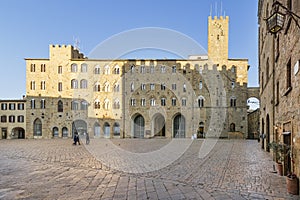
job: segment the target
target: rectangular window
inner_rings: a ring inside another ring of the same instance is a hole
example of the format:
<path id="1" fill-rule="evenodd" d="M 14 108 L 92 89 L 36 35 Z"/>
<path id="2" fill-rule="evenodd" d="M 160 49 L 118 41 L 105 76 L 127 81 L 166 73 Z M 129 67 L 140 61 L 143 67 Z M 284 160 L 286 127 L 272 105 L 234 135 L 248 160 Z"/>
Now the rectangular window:
<path id="1" fill-rule="evenodd" d="M 165 73 L 166 72 L 166 68 L 163 64 L 163 66 L 161 66 L 161 73 Z"/>
<path id="2" fill-rule="evenodd" d="M 41 72 L 46 72 L 46 65 L 45 64 L 41 64 Z"/>
<path id="3" fill-rule="evenodd" d="M 21 115 L 17 117 L 17 122 L 22 123 L 24 122 L 24 117 L 25 116 Z"/>
<path id="4" fill-rule="evenodd" d="M 172 98 L 172 106 L 176 106 L 176 98 Z"/>
<path id="5" fill-rule="evenodd" d="M 176 65 L 175 65 L 173 66 L 172 67 L 172 73 L 176 73 Z"/>
<path id="6" fill-rule="evenodd" d="M 31 64 L 30 68 L 31 66 L 30 70 L 31 72 L 35 72 L 35 64 Z"/>
<path id="7" fill-rule="evenodd" d="M 5 115 L 1 116 L 1 121 L 2 123 L 6 123 L 7 121 L 7 117 L 8 116 Z"/>
<path id="8" fill-rule="evenodd" d="M 15 110 L 15 103 L 9 103 L 9 110 Z"/>
<path id="9" fill-rule="evenodd" d="M 290 89 L 292 85 L 291 80 L 291 60 L 290 58 L 287 64 L 286 73 L 286 89 Z"/>
<path id="10" fill-rule="evenodd" d="M 33 98 L 30 102 L 30 105 L 31 109 L 35 109 L 35 100 Z"/>
<path id="11" fill-rule="evenodd" d="M 165 98 L 161 98 L 161 106 L 166 106 L 166 99 Z"/>
<path id="12" fill-rule="evenodd" d="M 145 67 L 146 66 L 142 65 L 140 67 L 140 73 L 145 73 Z"/>
<path id="13" fill-rule="evenodd" d="M 1 106 L 1 110 L 7 110 L 7 103 L 2 103 Z"/>
<path id="14" fill-rule="evenodd" d="M 10 117 L 9 115 L 9 121 L 10 123 L 14 123 L 15 121 L 15 116 L 11 115 Z"/>
<path id="15" fill-rule="evenodd" d="M 62 74 L 62 66 L 58 66 L 58 74 Z"/>
<path id="16" fill-rule="evenodd" d="M 186 106 L 186 99 L 182 99 L 182 106 Z"/>
<path id="17" fill-rule="evenodd" d="M 161 86 L 161 90 L 165 90 L 166 88 L 165 83 L 162 83 Z"/>
<path id="18" fill-rule="evenodd" d="M 176 90 L 176 83 L 173 83 L 172 86 L 172 90 Z"/>
<path id="19" fill-rule="evenodd" d="M 62 89 L 62 82 L 59 82 L 58 85 L 58 91 L 60 91 L 61 93 Z"/>
<path id="20" fill-rule="evenodd" d="M 45 81 L 41 81 L 41 90 L 45 90 L 46 88 L 46 86 Z"/>
<path id="21" fill-rule="evenodd" d="M 141 100 L 141 106 L 144 106 L 142 107 L 146 106 L 146 100 L 147 99 L 143 98 Z"/>
<path id="22" fill-rule="evenodd" d="M 155 99 L 152 98 L 150 101 L 150 105 L 153 106 L 155 106 Z"/>
<path id="23" fill-rule="evenodd" d="M 44 99 L 43 98 L 40 102 L 40 106 L 42 106 L 39 108 L 44 109 L 45 109 L 45 104 L 46 104 Z"/>
<path id="24" fill-rule="evenodd" d="M 24 110 L 24 103 L 18 103 L 18 110 Z"/>
<path id="25" fill-rule="evenodd" d="M 146 90 L 146 85 L 145 84 L 141 84 L 141 90 Z"/>
<path id="26" fill-rule="evenodd" d="M 131 106 L 136 106 L 136 99 L 131 99 Z"/>
<path id="27" fill-rule="evenodd" d="M 150 90 L 155 90 L 155 84 L 151 83 L 150 86 Z"/>
<path id="28" fill-rule="evenodd" d="M 151 65 L 150 68 L 150 73 L 154 73 L 155 69 L 154 71 L 154 65 Z"/>

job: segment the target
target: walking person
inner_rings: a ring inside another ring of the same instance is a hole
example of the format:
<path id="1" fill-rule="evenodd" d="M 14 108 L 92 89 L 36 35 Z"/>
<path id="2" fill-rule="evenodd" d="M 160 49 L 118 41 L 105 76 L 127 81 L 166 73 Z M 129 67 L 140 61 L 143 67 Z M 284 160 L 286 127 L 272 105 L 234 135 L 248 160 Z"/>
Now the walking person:
<path id="1" fill-rule="evenodd" d="M 75 132 L 74 135 L 74 143 L 72 144 L 76 145 L 78 141 L 79 146 L 80 144 L 78 132 Z"/>
<path id="2" fill-rule="evenodd" d="M 88 145 L 90 142 L 89 134 L 87 132 L 86 134 L 86 144 Z"/>

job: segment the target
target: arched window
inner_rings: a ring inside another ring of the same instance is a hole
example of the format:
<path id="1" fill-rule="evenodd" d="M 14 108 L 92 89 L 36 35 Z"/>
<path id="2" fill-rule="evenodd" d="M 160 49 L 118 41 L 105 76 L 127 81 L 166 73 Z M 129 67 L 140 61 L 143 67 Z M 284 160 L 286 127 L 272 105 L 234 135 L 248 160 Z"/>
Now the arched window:
<path id="1" fill-rule="evenodd" d="M 119 92 L 120 88 L 119 89 L 119 84 L 115 84 L 114 87 L 114 92 Z"/>
<path id="2" fill-rule="evenodd" d="M 100 100 L 98 99 L 96 99 L 94 103 L 94 109 L 100 109 Z"/>
<path id="3" fill-rule="evenodd" d="M 99 92 L 101 91 L 101 88 L 100 83 L 97 82 L 94 87 L 94 91 Z"/>
<path id="4" fill-rule="evenodd" d="M 77 89 L 78 87 L 78 81 L 76 79 L 72 79 L 71 82 L 71 89 Z"/>
<path id="5" fill-rule="evenodd" d="M 183 87 L 183 92 L 186 92 L 186 84 L 184 82 Z"/>
<path id="6" fill-rule="evenodd" d="M 84 64 L 81 64 L 81 71 L 82 73 L 86 73 L 88 69 L 88 65 L 86 63 L 82 63 Z"/>
<path id="7" fill-rule="evenodd" d="M 34 122 L 34 128 L 33 135 L 36 136 L 42 136 L 42 124 L 41 120 L 37 118 Z"/>
<path id="8" fill-rule="evenodd" d="M 68 128 L 64 127 L 62 129 L 62 137 L 68 137 Z"/>
<path id="9" fill-rule="evenodd" d="M 77 72 L 77 64 L 73 63 L 71 66 L 71 72 Z"/>
<path id="10" fill-rule="evenodd" d="M 81 104 L 81 110 L 87 110 L 88 108 L 88 102 L 86 101 L 82 101 Z"/>
<path id="11" fill-rule="evenodd" d="M 58 102 L 58 106 L 57 109 L 58 107 L 58 112 L 63 112 L 63 103 L 60 99 Z"/>
<path id="12" fill-rule="evenodd" d="M 110 85 L 107 81 L 104 86 L 104 91 L 106 92 L 110 92 Z"/>
<path id="13" fill-rule="evenodd" d="M 134 83 L 131 83 L 131 92 L 135 91 L 134 90 Z"/>
<path id="14" fill-rule="evenodd" d="M 230 107 L 236 107 L 236 97 L 231 97 L 230 100 Z"/>
<path id="15" fill-rule="evenodd" d="M 113 108 L 116 109 L 120 109 L 120 103 L 118 99 L 115 99 L 114 101 Z"/>
<path id="16" fill-rule="evenodd" d="M 107 110 L 109 109 L 109 100 L 107 99 L 105 99 L 104 104 L 104 109 Z"/>
<path id="17" fill-rule="evenodd" d="M 114 68 L 114 74 L 120 74 L 120 68 L 117 64 Z"/>
<path id="18" fill-rule="evenodd" d="M 235 80 L 234 78 L 231 82 L 231 86 L 233 90 L 235 87 Z"/>
<path id="19" fill-rule="evenodd" d="M 199 83 L 199 89 L 201 90 L 203 88 L 203 84 L 201 80 Z"/>
<path id="20" fill-rule="evenodd" d="M 135 66 L 133 64 L 130 68 L 131 73 L 134 73 L 135 69 Z"/>
<path id="21" fill-rule="evenodd" d="M 109 65 L 106 65 L 104 68 L 104 74 L 108 74 L 106 75 L 110 74 L 110 69 Z"/>
<path id="22" fill-rule="evenodd" d="M 57 127 L 54 127 L 52 131 L 53 133 L 53 137 L 58 137 L 59 136 L 59 132 Z"/>
<path id="23" fill-rule="evenodd" d="M 94 69 L 94 74 L 100 74 L 101 70 L 100 71 L 100 66 L 98 65 L 96 65 Z"/>
<path id="24" fill-rule="evenodd" d="M 80 82 L 80 88 L 82 89 L 86 89 L 88 84 L 88 81 L 86 79 L 82 79 Z"/>
<path id="25" fill-rule="evenodd" d="M 203 96 L 199 96 L 197 101 L 198 103 L 198 107 L 200 108 L 204 107 L 204 100 L 205 100 Z"/>
<path id="26" fill-rule="evenodd" d="M 145 73 L 145 67 L 146 66 L 142 65 L 140 67 L 140 73 L 143 73 L 141 74 Z"/>
<path id="27" fill-rule="evenodd" d="M 71 106 L 71 110 L 78 110 L 79 108 L 79 103 L 76 101 L 72 101 Z"/>

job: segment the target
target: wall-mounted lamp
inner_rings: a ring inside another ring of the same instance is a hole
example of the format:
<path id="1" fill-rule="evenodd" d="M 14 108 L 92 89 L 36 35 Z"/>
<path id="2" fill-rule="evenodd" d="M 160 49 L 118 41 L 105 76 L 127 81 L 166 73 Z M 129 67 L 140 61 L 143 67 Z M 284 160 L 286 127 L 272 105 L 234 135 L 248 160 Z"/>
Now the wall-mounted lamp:
<path id="1" fill-rule="evenodd" d="M 290 10 L 286 7 L 281 4 L 280 2 L 276 1 L 275 1 L 272 6 L 272 14 L 266 19 L 267 25 L 267 29 L 268 29 L 270 33 L 275 34 L 283 28 L 286 14 L 287 15 L 290 16 L 296 23 L 297 27 L 300 28 L 300 27 L 297 20 L 300 19 L 300 16 L 299 16 Z M 285 9 L 285 14 L 279 11 L 279 8 L 282 8 L 284 11 Z"/>

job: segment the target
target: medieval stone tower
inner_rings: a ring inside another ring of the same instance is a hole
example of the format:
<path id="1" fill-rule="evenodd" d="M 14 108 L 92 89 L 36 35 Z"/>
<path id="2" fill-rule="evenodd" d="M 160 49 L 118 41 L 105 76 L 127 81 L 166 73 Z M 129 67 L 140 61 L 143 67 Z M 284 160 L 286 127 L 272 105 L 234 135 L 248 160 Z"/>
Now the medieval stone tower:
<path id="1" fill-rule="evenodd" d="M 225 63 L 227 61 L 228 57 L 228 42 L 229 36 L 228 38 L 229 29 L 228 31 L 229 22 L 229 18 L 227 15 L 226 17 L 220 16 L 220 19 L 215 16 L 212 20 L 212 18 L 213 17 L 209 16 L 208 21 L 208 53 L 209 59 L 215 62 Z"/>

